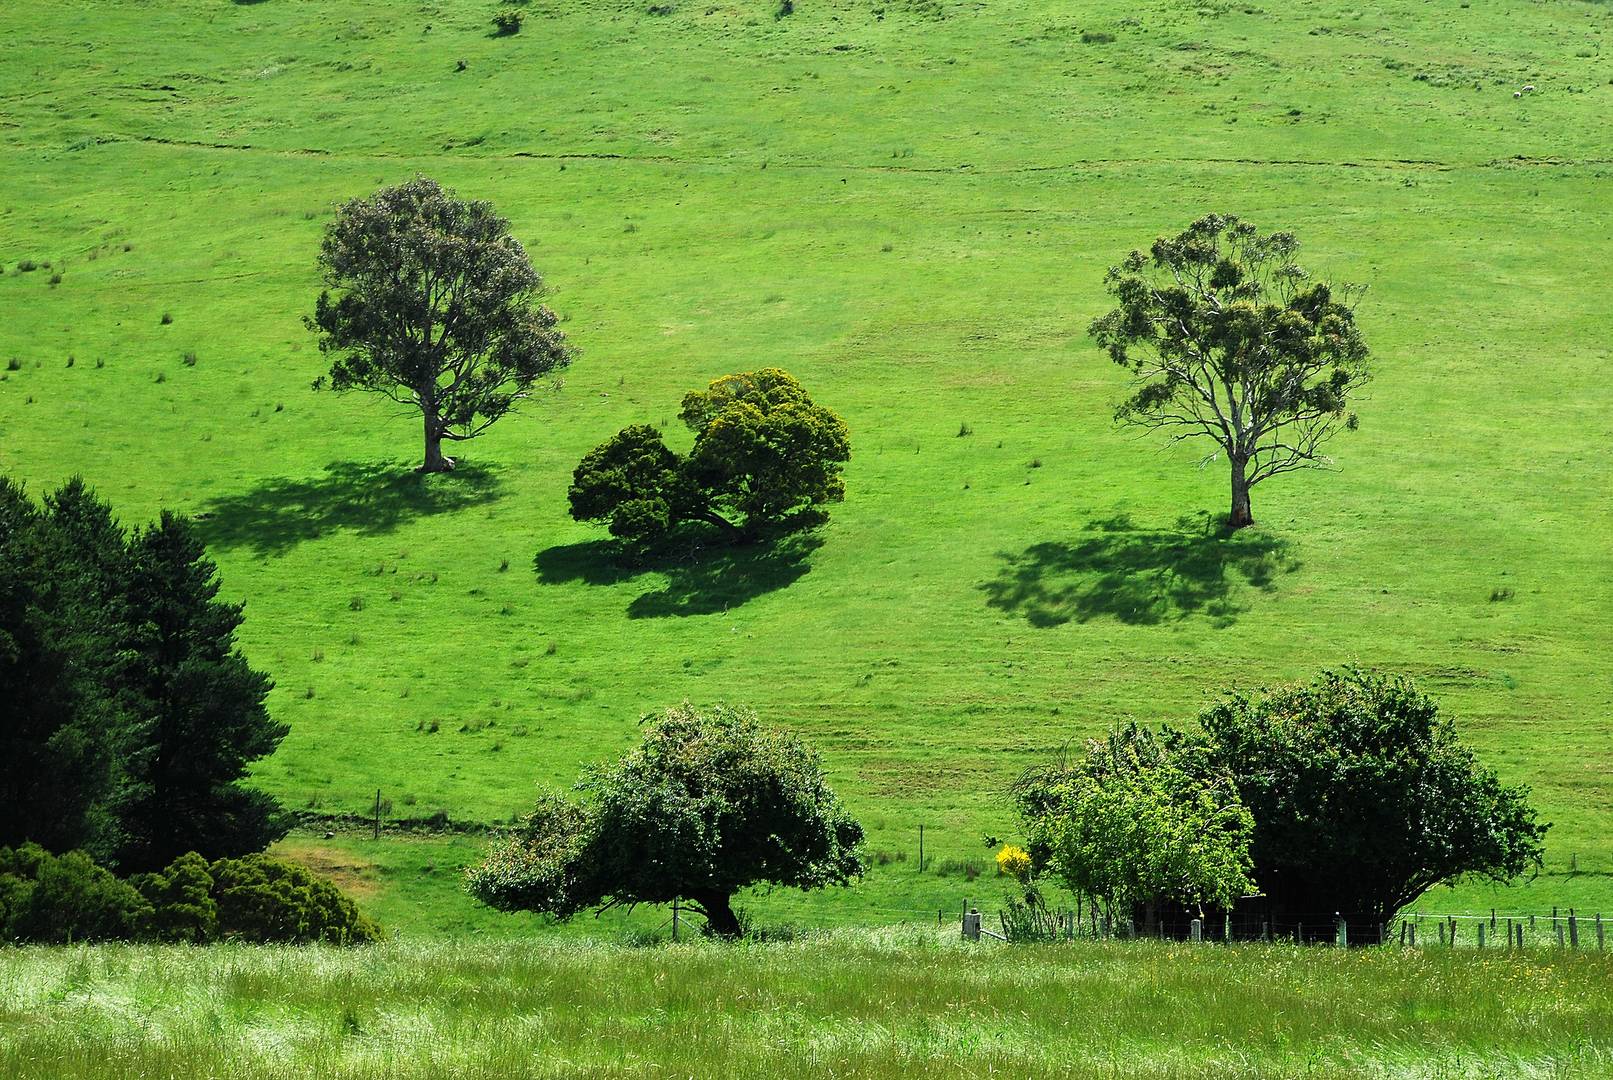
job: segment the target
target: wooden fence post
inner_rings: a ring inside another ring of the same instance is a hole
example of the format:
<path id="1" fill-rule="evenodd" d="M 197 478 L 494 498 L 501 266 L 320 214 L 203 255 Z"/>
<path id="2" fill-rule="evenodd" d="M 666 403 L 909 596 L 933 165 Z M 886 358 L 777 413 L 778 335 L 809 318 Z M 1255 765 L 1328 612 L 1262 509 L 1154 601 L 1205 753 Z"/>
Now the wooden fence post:
<path id="1" fill-rule="evenodd" d="M 1564 929 L 1560 922 L 1554 919 L 1556 939 L 1558 947 L 1562 949 L 1565 945 L 1564 934 Z"/>
<path id="2" fill-rule="evenodd" d="M 680 903 L 679 899 L 675 897 L 672 904 L 672 935 L 675 943 L 680 940 Z"/>
<path id="3" fill-rule="evenodd" d="M 1231 941 L 1230 918 L 1230 912 L 1224 914 L 1223 929 L 1223 943 L 1228 943 Z"/>
<path id="4" fill-rule="evenodd" d="M 1577 950 L 1579 946 L 1579 938 L 1576 911 L 1571 908 L 1567 917 L 1568 931 L 1570 943 L 1570 947 Z"/>
<path id="5" fill-rule="evenodd" d="M 1477 923 L 1477 946 L 1481 951 L 1485 946 L 1485 932 L 1486 928 L 1485 924 L 1482 920 Z"/>
<path id="6" fill-rule="evenodd" d="M 1348 946 L 1348 933 L 1347 924 L 1340 914 L 1336 913 L 1336 945 L 1343 947 Z"/>
<path id="7" fill-rule="evenodd" d="M 1409 943 L 1410 947 L 1415 949 L 1417 945 L 1416 937 L 1417 931 L 1417 923 L 1411 923 L 1409 929 Z"/>
<path id="8" fill-rule="evenodd" d="M 1202 940 L 1202 925 L 1200 919 L 1194 918 L 1190 924 L 1190 942 L 1197 943 Z"/>
<path id="9" fill-rule="evenodd" d="M 1509 917 L 1506 924 L 1507 943 L 1506 947 L 1510 950 L 1513 946 L 1514 936 L 1513 928 L 1514 920 Z"/>
<path id="10" fill-rule="evenodd" d="M 1595 917 L 1595 929 L 1597 941 L 1597 947 L 1599 951 L 1605 951 L 1605 945 L 1604 930 L 1601 913 L 1597 913 Z"/>
<path id="11" fill-rule="evenodd" d="M 965 911 L 963 918 L 962 935 L 964 940 L 979 942 L 981 934 L 981 917 L 979 911 Z"/>
<path id="12" fill-rule="evenodd" d="M 1442 920 L 1438 925 L 1439 937 L 1439 942 L 1441 946 L 1446 945 L 1446 928 L 1445 924 Z"/>

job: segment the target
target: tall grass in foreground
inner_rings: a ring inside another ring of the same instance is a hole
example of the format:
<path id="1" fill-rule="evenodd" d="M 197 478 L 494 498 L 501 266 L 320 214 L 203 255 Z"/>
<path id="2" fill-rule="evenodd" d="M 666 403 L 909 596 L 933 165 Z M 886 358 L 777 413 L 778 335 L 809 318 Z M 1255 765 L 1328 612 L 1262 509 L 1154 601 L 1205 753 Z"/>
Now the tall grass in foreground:
<path id="1" fill-rule="evenodd" d="M 361 949 L 113 946 L 0 950 L 0 1077 L 774 1077 L 1008 1076 L 1181 1077 L 1585 1077 L 1613 1075 L 1613 958 L 1595 954 L 1305 949 L 1282 946 L 1191 946 L 1144 942 L 1028 947 L 964 946 L 937 932 L 914 929 L 837 933 L 809 941 L 725 947 L 706 944 L 645 948 L 567 942 L 395 944 Z"/>

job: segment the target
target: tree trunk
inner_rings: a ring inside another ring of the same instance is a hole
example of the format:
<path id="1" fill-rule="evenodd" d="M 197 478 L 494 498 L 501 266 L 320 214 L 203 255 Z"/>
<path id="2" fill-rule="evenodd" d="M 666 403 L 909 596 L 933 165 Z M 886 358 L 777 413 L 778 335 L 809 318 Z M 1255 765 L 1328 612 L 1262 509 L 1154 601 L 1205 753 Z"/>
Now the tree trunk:
<path id="1" fill-rule="evenodd" d="M 454 459 L 444 456 L 441 449 L 441 431 L 433 411 L 428 409 L 425 416 L 424 437 L 425 444 L 424 453 L 424 461 L 419 471 L 423 473 L 436 473 L 450 471 L 455 467 Z"/>
<path id="2" fill-rule="evenodd" d="M 1229 528 L 1236 530 L 1253 524 L 1250 497 L 1250 487 L 1246 475 L 1247 461 L 1234 456 L 1231 460 L 1231 509 L 1228 521 Z"/>
<path id="3" fill-rule="evenodd" d="M 736 914 L 732 908 L 730 894 L 714 892 L 692 894 L 691 899 L 697 903 L 706 919 L 709 931 L 716 936 L 728 939 L 737 939 L 743 934 Z"/>

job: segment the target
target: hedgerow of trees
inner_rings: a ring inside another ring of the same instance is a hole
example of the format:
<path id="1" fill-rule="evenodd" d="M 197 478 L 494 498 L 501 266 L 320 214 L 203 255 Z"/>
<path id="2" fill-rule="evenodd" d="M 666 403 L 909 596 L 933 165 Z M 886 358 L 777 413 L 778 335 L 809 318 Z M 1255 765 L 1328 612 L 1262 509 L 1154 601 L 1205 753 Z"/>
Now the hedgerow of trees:
<path id="1" fill-rule="evenodd" d="M 649 720 L 642 744 L 614 764 L 588 770 L 579 783 L 580 801 L 546 793 L 524 823 L 468 875 L 468 889 L 476 898 L 499 909 L 536 911 L 565 920 L 586 909 L 679 901 L 704 918 L 713 936 L 737 938 L 743 929 L 731 902 L 735 892 L 760 883 L 807 890 L 849 882 L 863 873 L 862 830 L 827 785 L 818 756 L 794 735 L 762 725 L 749 710 L 720 706 L 701 711 L 685 704 Z"/>
<path id="2" fill-rule="evenodd" d="M 1172 441 L 1207 439 L 1217 448 L 1205 460 L 1224 454 L 1230 468 L 1231 507 L 1227 525 L 1234 530 L 1253 523 L 1250 489 L 1274 475 L 1332 464 L 1322 448 L 1340 427 L 1354 429 L 1358 421 L 1347 402 L 1368 380 L 1367 349 L 1353 317 L 1360 288 L 1314 280 L 1295 260 L 1299 242 L 1288 231 L 1265 234 L 1235 216 L 1214 214 L 1199 219 L 1176 237 L 1157 239 L 1148 255 L 1136 250 L 1107 272 L 1106 286 L 1118 305 L 1090 325 L 1093 337 L 1133 378 L 1132 391 L 1115 412 L 1119 422 L 1165 432 Z"/>
<path id="3" fill-rule="evenodd" d="M 36 505 L 17 484 L 0 477 L 0 727 L 0 846 L 34 841 L 57 853 L 80 848 L 124 873 L 156 869 L 192 849 L 212 858 L 258 851 L 285 833 L 289 820 L 272 797 L 241 785 L 250 763 L 271 753 L 287 731 L 264 708 L 271 681 L 250 666 L 233 641 L 243 609 L 220 600 L 215 566 L 186 520 L 165 512 L 157 522 L 126 531 L 88 487 L 74 479 Z"/>
<path id="4" fill-rule="evenodd" d="M 1265 894 L 1273 918 L 1290 922 L 1345 916 L 1352 937 L 1362 940 L 1429 889 L 1470 875 L 1506 882 L 1540 864 L 1547 825 L 1538 821 L 1525 787 L 1505 785 L 1466 748 L 1434 702 L 1404 679 L 1349 668 L 1258 694 L 1234 693 L 1199 716 L 1199 730 L 1125 728 L 1094 744 L 1085 758 L 1027 770 L 1014 791 L 1038 865 L 1101 904 L 1143 909 L 1149 922 L 1158 904 L 1226 907 L 1251 882 Z"/>
<path id="5" fill-rule="evenodd" d="M 785 371 L 771 368 L 725 376 L 683 397 L 680 418 L 695 436 L 687 457 L 670 450 L 659 431 L 645 424 L 628 427 L 587 454 L 575 470 L 569 494 L 571 513 L 575 520 L 604 523 L 615 538 L 645 543 L 662 539 L 686 522 L 706 523 L 732 539 L 753 539 L 765 529 L 814 523 L 822 518 L 822 505 L 844 498 L 843 467 L 850 457 L 849 430 L 837 414 L 813 402 L 802 386 Z"/>
<path id="6" fill-rule="evenodd" d="M 344 204 L 327 230 L 318 259 L 326 285 L 307 324 L 319 334 L 319 348 L 334 357 L 327 382 L 336 391 L 361 390 L 378 394 L 420 413 L 424 438 L 423 472 L 450 471 L 455 461 L 442 453 L 442 441 L 465 441 L 482 433 L 528 396 L 539 379 L 568 365 L 571 354 L 554 312 L 536 302 L 545 285 L 507 223 L 487 202 L 460 199 L 429 178 L 421 177 Z"/>

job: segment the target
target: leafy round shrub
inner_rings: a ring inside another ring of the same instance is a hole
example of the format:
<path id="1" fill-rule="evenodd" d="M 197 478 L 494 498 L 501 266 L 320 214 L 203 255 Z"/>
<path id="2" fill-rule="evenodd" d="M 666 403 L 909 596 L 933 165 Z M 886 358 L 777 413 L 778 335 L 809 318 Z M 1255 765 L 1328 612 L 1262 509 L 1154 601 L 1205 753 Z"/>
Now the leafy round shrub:
<path id="1" fill-rule="evenodd" d="M 74 851 L 58 857 L 29 842 L 14 849 L 0 847 L 0 937 L 8 941 L 50 943 L 138 939 L 146 935 L 153 915 L 152 907 L 135 888 L 97 865 L 83 852 Z"/>
<path id="2" fill-rule="evenodd" d="M 257 853 L 240 858 L 216 860 L 209 869 L 214 882 L 212 894 L 217 906 L 217 931 L 220 938 L 262 942 L 356 944 L 381 940 L 380 926 L 359 912 L 355 904 L 334 885 L 299 866 Z"/>

